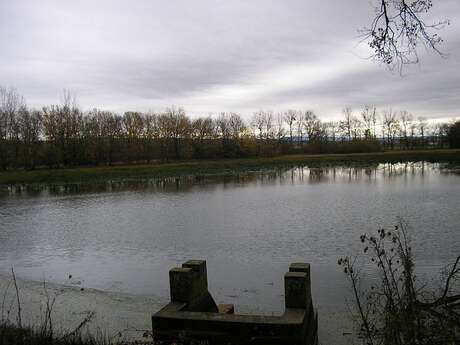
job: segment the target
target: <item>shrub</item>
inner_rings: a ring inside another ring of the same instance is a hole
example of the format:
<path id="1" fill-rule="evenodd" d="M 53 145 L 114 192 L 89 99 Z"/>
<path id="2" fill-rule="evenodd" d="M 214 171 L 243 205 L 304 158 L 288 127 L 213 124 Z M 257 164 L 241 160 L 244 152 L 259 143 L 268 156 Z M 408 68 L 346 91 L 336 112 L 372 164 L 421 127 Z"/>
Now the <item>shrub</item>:
<path id="1" fill-rule="evenodd" d="M 351 284 L 354 294 L 354 305 L 361 323 L 360 334 L 365 339 L 367 344 L 400 345 L 412 344 L 416 345 L 458 344 L 460 340 L 460 295 L 456 283 L 460 275 L 460 254 L 456 259 L 453 265 L 446 267 L 442 281 L 442 286 L 438 291 L 429 289 L 426 284 L 419 282 L 414 272 L 415 264 L 408 237 L 407 225 L 402 221 L 390 231 L 379 229 L 376 236 L 365 234 L 359 238 L 363 244 L 365 256 L 377 268 L 380 284 L 375 284 L 365 291 L 361 290 L 362 276 L 359 271 L 356 258 L 347 257 L 339 259 L 338 263 L 343 269 Z"/>

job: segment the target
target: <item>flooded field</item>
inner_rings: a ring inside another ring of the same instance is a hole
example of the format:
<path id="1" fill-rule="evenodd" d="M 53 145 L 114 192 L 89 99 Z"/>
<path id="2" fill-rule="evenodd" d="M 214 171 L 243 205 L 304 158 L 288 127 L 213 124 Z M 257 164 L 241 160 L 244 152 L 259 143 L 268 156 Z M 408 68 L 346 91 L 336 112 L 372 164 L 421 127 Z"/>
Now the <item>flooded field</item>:
<path id="1" fill-rule="evenodd" d="M 296 167 L 223 178 L 191 178 L 112 182 L 95 185 L 46 186 L 4 190 L 0 198 L 0 272 L 6 275 L 13 266 L 18 276 L 31 281 L 40 281 L 108 292 L 153 297 L 157 306 L 167 302 L 169 297 L 168 269 L 192 258 L 207 260 L 210 289 L 218 303 L 235 303 L 237 312 L 280 313 L 284 307 L 283 275 L 291 261 L 306 261 L 312 264 L 313 299 L 320 311 L 345 310 L 349 290 L 345 278 L 336 263 L 339 257 L 360 252 L 359 235 L 383 227 L 392 227 L 400 216 L 410 224 L 418 268 L 422 272 L 434 272 L 457 256 L 460 243 L 460 176 L 455 166 L 438 163 L 409 163 L 350 167 L 336 166 L 316 168 Z"/>

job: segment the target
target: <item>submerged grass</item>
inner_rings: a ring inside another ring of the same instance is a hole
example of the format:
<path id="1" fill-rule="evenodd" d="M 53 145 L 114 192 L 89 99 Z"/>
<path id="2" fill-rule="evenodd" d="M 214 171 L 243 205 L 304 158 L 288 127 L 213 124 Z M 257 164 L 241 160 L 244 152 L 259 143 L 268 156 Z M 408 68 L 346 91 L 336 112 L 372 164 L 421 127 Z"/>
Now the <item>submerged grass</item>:
<path id="1" fill-rule="evenodd" d="M 431 162 L 446 161 L 460 161 L 460 149 L 437 149 L 435 150 L 391 151 L 386 152 L 343 154 L 323 154 L 307 155 L 303 154 L 279 156 L 278 157 L 216 160 L 185 161 L 181 162 L 129 165 L 86 167 L 55 169 L 39 169 L 30 171 L 20 170 L 11 170 L 0 172 L 0 185 L 30 184 L 41 183 L 71 183 L 92 182 L 141 178 L 147 178 L 170 177 L 192 175 L 198 176 L 227 175 L 244 172 L 262 170 L 279 166 L 299 165 L 362 164 L 413 161 L 427 161 Z"/>

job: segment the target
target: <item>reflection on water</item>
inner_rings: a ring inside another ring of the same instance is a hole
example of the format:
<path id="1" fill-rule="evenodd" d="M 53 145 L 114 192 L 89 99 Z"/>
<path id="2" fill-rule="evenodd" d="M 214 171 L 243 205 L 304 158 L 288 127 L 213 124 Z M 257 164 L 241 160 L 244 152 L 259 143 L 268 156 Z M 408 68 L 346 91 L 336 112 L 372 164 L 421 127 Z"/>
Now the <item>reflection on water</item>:
<path id="1" fill-rule="evenodd" d="M 397 176 L 419 175 L 423 176 L 427 169 L 431 171 L 436 170 L 442 173 L 460 174 L 460 166 L 451 162 L 447 163 L 406 162 L 404 163 L 384 163 L 368 165 L 353 165 L 349 166 L 323 165 L 316 167 L 303 166 L 283 167 L 270 170 L 243 173 L 226 176 L 189 176 L 162 178 L 111 180 L 102 182 L 59 184 L 43 184 L 4 186 L 0 191 L 0 196 L 22 195 L 37 196 L 110 192 L 144 190 L 167 192 L 182 192 L 193 191 L 198 186 L 209 188 L 219 188 L 219 184 L 235 186 L 251 183 L 270 184 L 302 183 L 306 182 L 311 183 L 332 182 L 375 181 L 379 179 L 390 179 Z"/>
<path id="2" fill-rule="evenodd" d="M 410 223 L 418 262 L 421 268 L 438 267 L 457 255 L 460 242 L 459 222 L 460 178 L 458 166 L 420 162 L 416 163 L 347 166 L 294 167 L 223 177 L 183 177 L 179 178 L 117 181 L 95 184 L 22 187 L 10 187 L 0 198 L 0 271 L 6 272 L 13 264 L 19 275 L 29 278 L 117 291 L 155 295 L 166 301 L 168 297 L 168 269 L 190 258 L 205 258 L 208 262 L 210 287 L 219 302 L 237 303 L 238 310 L 254 310 L 263 305 L 262 313 L 279 312 L 283 305 L 283 275 L 289 262 L 304 260 L 312 262 L 313 292 L 320 305 L 342 304 L 347 290 L 346 283 L 336 264 L 337 257 L 358 252 L 360 245 L 358 239 L 361 233 L 393 225 L 396 217 L 402 216 Z M 74 280 L 67 280 L 70 273 Z"/>

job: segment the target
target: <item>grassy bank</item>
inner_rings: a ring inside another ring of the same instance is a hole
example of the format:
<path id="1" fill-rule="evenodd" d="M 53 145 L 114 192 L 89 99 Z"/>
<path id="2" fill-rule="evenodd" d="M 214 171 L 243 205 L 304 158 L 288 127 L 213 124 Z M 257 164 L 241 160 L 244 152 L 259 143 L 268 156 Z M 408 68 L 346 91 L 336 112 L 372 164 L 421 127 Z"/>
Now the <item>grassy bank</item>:
<path id="1" fill-rule="evenodd" d="M 72 183 L 127 179 L 168 177 L 190 175 L 204 176 L 217 175 L 229 175 L 237 173 L 267 169 L 279 166 L 300 165 L 345 164 L 361 164 L 385 162 L 424 161 L 436 162 L 441 161 L 460 161 L 460 149 L 445 149 L 439 150 L 395 151 L 372 153 L 348 154 L 289 155 L 269 158 L 255 158 L 209 161 L 211 160 L 134 165 L 126 165 L 56 169 L 39 169 L 31 171 L 17 170 L 11 170 L 4 172 L 0 172 L 0 185 L 47 183 Z"/>

